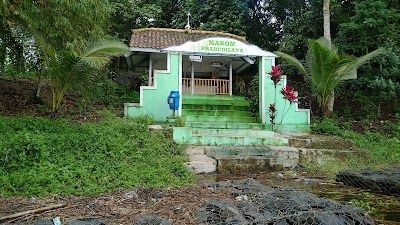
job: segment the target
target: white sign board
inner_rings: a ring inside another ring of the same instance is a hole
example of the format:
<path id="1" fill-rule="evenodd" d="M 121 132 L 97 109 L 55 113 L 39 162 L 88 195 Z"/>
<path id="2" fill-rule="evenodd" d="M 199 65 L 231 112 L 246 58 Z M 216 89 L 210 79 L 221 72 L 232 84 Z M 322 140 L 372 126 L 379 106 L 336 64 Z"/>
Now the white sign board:
<path id="1" fill-rule="evenodd" d="M 203 58 L 202 56 L 196 55 L 190 55 L 189 57 L 190 61 L 195 62 L 202 62 Z"/>
<path id="2" fill-rule="evenodd" d="M 195 42 L 187 42 L 180 46 L 169 47 L 163 50 L 181 52 L 194 53 L 215 54 L 219 55 L 227 55 L 250 56 L 258 56 L 277 57 L 273 53 L 265 51 L 261 49 L 257 46 L 245 43 L 235 39 L 222 37 L 211 37 L 213 38 L 208 38 Z"/>

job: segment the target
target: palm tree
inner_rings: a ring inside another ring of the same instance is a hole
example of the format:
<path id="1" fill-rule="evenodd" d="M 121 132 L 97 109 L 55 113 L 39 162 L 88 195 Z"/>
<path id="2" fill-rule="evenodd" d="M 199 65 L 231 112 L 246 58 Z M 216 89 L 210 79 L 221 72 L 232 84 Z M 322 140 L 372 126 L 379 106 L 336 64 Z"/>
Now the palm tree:
<path id="1" fill-rule="evenodd" d="M 329 42 L 329 46 L 330 48 L 332 44 L 331 39 L 330 17 L 330 0 L 323 0 L 323 24 L 324 36 Z M 334 96 L 334 92 L 332 92 L 332 94 L 328 101 L 327 109 L 330 113 L 333 111 L 334 105 L 334 101 L 335 97 Z"/>
<path id="2" fill-rule="evenodd" d="M 119 41 L 113 40 L 100 40 L 88 42 L 86 46 L 79 49 L 75 49 L 74 51 L 66 51 L 60 52 L 49 59 L 49 67 L 47 74 L 50 79 L 52 86 L 52 109 L 53 113 L 58 111 L 64 99 L 65 93 L 70 90 L 86 84 L 90 81 L 96 78 L 96 76 L 101 68 L 108 64 L 112 57 L 121 55 L 129 51 L 128 46 Z"/>
<path id="3" fill-rule="evenodd" d="M 297 59 L 294 57 L 282 52 L 276 52 L 276 54 L 284 59 L 290 64 L 296 67 L 304 75 L 306 80 L 310 83 L 313 93 L 316 97 L 317 101 L 325 116 L 328 116 L 331 112 L 328 106 L 329 101 L 338 85 L 342 82 L 344 78 L 354 75 L 359 67 L 375 57 L 385 53 L 384 49 L 380 48 L 363 56 L 357 58 L 349 55 L 340 54 L 336 48 L 330 44 L 329 40 L 325 38 L 321 38 L 317 40 L 309 40 L 308 49 L 306 59 L 306 64 L 304 65 Z"/>

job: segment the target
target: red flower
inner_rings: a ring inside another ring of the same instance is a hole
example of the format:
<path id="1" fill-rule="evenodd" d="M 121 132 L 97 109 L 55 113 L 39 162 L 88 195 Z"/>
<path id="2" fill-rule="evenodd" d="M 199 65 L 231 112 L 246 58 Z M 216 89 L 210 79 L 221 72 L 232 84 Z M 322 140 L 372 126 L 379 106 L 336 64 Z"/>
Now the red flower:
<path id="1" fill-rule="evenodd" d="M 297 92 L 294 91 L 291 86 L 287 85 L 282 89 L 282 91 L 281 92 L 284 98 L 285 99 L 286 99 L 291 103 L 297 101 Z"/>
<path id="2" fill-rule="evenodd" d="M 281 79 L 281 78 L 283 74 L 282 70 L 281 69 L 280 65 L 276 65 L 278 66 L 272 66 L 271 72 L 269 73 L 270 75 L 271 80 L 274 82 L 274 85 L 277 85 Z"/>

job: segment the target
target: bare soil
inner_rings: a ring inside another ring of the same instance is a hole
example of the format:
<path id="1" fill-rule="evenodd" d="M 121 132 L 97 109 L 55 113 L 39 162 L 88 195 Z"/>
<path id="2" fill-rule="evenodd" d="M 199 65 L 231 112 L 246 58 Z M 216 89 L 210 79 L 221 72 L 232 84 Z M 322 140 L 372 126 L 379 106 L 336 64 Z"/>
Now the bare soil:
<path id="1" fill-rule="evenodd" d="M 122 224 L 132 224 L 139 216 L 148 215 L 156 215 L 168 219 L 175 224 L 196 224 L 196 214 L 199 208 L 206 202 L 210 200 L 223 199 L 234 201 L 233 196 L 229 193 L 222 191 L 213 191 L 202 185 L 181 188 L 153 189 L 143 189 L 139 188 L 112 193 L 104 194 L 98 196 L 86 197 L 73 196 L 67 197 L 54 196 L 43 198 L 25 198 L 21 197 L 15 198 L 0 198 L 0 217 L 18 212 L 39 208 L 54 204 L 67 203 L 65 207 L 41 213 L 28 215 L 17 219 L 6 221 L 0 221 L 0 223 L 4 222 L 11 223 L 30 224 L 36 219 L 60 217 L 62 224 L 71 219 L 84 218 L 98 218 L 107 224 L 113 225 Z"/>
<path id="2" fill-rule="evenodd" d="M 107 107 L 97 102 L 90 102 L 89 106 L 85 108 L 79 108 L 77 104 L 79 97 L 71 93 L 67 93 L 63 106 L 57 114 L 51 114 L 51 88 L 49 84 L 45 82 L 41 92 L 41 99 L 35 98 L 37 84 L 35 80 L 26 78 L 14 77 L 0 77 L 0 115 L 7 116 L 39 116 L 52 118 L 57 117 L 62 117 L 81 122 L 90 121 L 95 122 L 99 121 L 100 117 L 96 111 L 104 109 Z M 122 108 L 114 110 L 117 115 L 122 114 Z"/>
<path id="3" fill-rule="evenodd" d="M 14 77 L 4 77 L 0 79 L 0 114 L 9 116 L 22 115 L 30 115 L 35 116 L 39 115 L 44 116 L 47 114 L 47 105 L 43 102 L 50 102 L 51 94 L 50 88 L 46 85 L 43 89 L 42 93 L 43 103 L 34 98 L 36 91 L 36 85 L 35 81 L 29 79 Z"/>

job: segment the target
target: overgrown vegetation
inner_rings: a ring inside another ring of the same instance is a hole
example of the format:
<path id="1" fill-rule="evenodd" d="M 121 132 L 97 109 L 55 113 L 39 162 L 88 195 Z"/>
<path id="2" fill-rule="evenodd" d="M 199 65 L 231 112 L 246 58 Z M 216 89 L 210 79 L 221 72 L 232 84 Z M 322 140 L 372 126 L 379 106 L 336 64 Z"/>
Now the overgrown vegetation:
<path id="1" fill-rule="evenodd" d="M 75 123 L 63 119 L 51 120 L 43 118 L 21 117 L 0 117 L 0 184 L 0 196 L 12 196 L 16 195 L 37 196 L 53 194 L 67 195 L 72 194 L 92 194 L 136 186 L 156 187 L 165 186 L 179 186 L 187 184 L 194 180 L 184 166 L 185 159 L 182 155 L 183 146 L 177 145 L 161 131 L 149 131 L 147 126 L 152 120 L 147 118 L 129 121 L 115 117 L 108 112 L 102 112 L 103 118 L 100 123 Z"/>
<path id="2" fill-rule="evenodd" d="M 362 151 L 358 154 L 351 154 L 345 159 L 328 158 L 320 165 L 307 165 L 308 170 L 320 173 L 322 172 L 332 176 L 334 175 L 340 170 L 348 168 L 363 168 L 367 167 L 374 168 L 379 168 L 390 167 L 394 165 L 399 165 L 400 161 L 400 123 L 384 125 L 380 131 L 367 131 L 363 133 L 359 133 L 352 130 L 352 122 L 338 122 L 337 120 L 330 118 L 326 118 L 317 122 L 312 126 L 313 132 L 326 135 L 336 135 L 353 141 L 358 150 Z M 367 126 L 369 122 L 365 125 Z"/>

